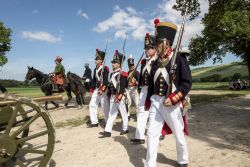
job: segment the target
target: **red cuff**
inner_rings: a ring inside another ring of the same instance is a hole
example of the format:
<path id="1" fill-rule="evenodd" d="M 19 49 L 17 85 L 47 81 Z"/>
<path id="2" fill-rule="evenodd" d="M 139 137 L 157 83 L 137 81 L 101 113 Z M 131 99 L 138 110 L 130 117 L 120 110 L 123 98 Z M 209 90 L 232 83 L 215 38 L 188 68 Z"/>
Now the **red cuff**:
<path id="1" fill-rule="evenodd" d="M 151 101 L 150 100 L 146 100 L 144 104 L 145 109 L 149 109 L 151 105 Z"/>
<path id="2" fill-rule="evenodd" d="M 89 93 L 93 93 L 94 91 L 93 87 L 92 89 L 91 87 L 89 90 Z"/>
<path id="3" fill-rule="evenodd" d="M 170 98 L 171 101 L 173 105 L 177 104 L 178 103 L 182 100 L 183 96 L 184 96 L 182 92 L 175 93 L 175 92 L 171 94 L 167 97 Z"/>

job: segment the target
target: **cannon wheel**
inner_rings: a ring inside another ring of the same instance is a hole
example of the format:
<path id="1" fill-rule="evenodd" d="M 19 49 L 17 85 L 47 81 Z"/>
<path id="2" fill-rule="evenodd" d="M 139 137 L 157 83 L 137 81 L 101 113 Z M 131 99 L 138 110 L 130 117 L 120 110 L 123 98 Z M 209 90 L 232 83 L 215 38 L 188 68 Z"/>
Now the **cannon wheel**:
<path id="1" fill-rule="evenodd" d="M 36 164 L 39 167 L 45 167 L 48 163 L 52 155 L 54 147 L 55 141 L 55 133 L 53 125 L 50 116 L 38 106 L 38 104 L 33 103 L 25 101 L 18 101 L 16 105 L 13 107 L 13 111 L 9 118 L 8 122 L 5 128 L 2 132 L 0 130 L 0 164 L 3 164 L 3 166 L 12 166 L 28 167 L 31 162 L 27 163 L 27 158 L 24 156 L 28 154 L 32 157 L 32 155 L 39 156 L 39 158 L 33 158 L 37 161 Z M 44 149 L 39 149 L 34 147 L 31 143 L 39 137 L 46 138 L 47 140 L 43 147 L 47 147 Z M 31 127 L 38 120 L 46 126 L 41 130 L 36 130 L 31 132 Z M 33 110 L 26 111 L 27 108 L 31 108 Z M 17 120 L 18 117 L 22 119 L 18 121 Z"/>

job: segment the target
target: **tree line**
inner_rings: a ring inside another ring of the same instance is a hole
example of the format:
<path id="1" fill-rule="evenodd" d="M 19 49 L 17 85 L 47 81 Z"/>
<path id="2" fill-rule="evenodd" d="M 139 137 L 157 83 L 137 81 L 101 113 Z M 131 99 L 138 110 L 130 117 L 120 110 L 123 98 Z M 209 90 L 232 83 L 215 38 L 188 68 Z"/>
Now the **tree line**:
<path id="1" fill-rule="evenodd" d="M 24 87 L 35 86 L 39 86 L 37 82 L 35 81 L 37 80 L 33 80 L 28 84 L 27 84 L 23 81 L 19 81 L 12 79 L 0 79 L 0 84 L 4 87 Z"/>

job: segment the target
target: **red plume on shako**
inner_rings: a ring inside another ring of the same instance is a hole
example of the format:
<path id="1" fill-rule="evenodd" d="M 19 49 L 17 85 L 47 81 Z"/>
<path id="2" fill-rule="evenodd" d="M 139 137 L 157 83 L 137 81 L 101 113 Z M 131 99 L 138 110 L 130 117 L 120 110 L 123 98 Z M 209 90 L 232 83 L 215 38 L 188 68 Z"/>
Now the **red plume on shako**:
<path id="1" fill-rule="evenodd" d="M 160 21 L 157 17 L 154 21 L 155 27 Z"/>

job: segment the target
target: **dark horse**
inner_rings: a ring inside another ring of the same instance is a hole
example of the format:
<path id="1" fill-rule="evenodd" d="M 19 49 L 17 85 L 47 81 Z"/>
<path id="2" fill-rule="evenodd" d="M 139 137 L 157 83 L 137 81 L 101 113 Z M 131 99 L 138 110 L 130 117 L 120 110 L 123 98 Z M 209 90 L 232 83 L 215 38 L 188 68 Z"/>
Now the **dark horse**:
<path id="1" fill-rule="evenodd" d="M 85 102 L 84 98 L 86 90 L 84 86 L 84 83 L 82 82 L 82 78 L 81 78 L 77 75 L 69 71 L 67 74 L 67 78 L 69 83 L 70 83 L 71 90 L 75 90 L 76 92 L 75 91 L 76 96 L 76 100 L 78 104 L 85 104 Z M 70 96 L 71 98 L 73 97 L 71 96 Z"/>
<path id="2" fill-rule="evenodd" d="M 44 74 L 40 71 L 32 67 L 28 67 L 28 71 L 26 75 L 25 82 L 27 82 L 35 78 L 38 83 L 41 87 L 42 92 L 46 93 L 45 94 L 45 96 L 49 96 L 53 94 L 53 90 L 51 77 L 47 74 Z M 73 77 L 69 79 L 66 79 L 63 86 L 59 86 L 58 89 L 58 93 L 66 91 L 65 92 L 67 93 L 68 99 L 65 104 L 66 108 L 68 105 L 68 104 L 72 98 L 71 91 L 75 94 L 77 101 L 78 105 L 82 105 L 83 104 L 82 101 L 78 100 L 80 95 L 78 94 L 80 93 L 79 88 L 84 91 L 85 90 L 84 87 L 81 82 L 79 82 L 73 79 Z M 56 107 L 59 107 L 59 105 L 53 101 L 50 102 Z M 48 109 L 48 103 L 46 100 L 45 104 L 45 108 Z M 84 94 L 84 92 L 82 93 L 81 91 L 81 94 Z M 77 85 L 79 86 L 76 86 Z"/>

